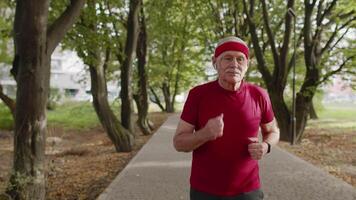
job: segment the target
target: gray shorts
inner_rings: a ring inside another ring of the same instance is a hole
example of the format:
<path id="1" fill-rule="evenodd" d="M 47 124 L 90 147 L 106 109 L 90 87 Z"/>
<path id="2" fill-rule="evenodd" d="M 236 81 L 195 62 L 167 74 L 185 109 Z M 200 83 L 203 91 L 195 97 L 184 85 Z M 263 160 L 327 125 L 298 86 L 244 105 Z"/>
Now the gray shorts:
<path id="1" fill-rule="evenodd" d="M 263 191 L 260 189 L 255 190 L 250 192 L 244 193 L 236 196 L 226 197 L 217 196 L 208 194 L 207 193 L 198 191 L 192 188 L 190 188 L 190 200 L 263 200 L 264 196 Z"/>

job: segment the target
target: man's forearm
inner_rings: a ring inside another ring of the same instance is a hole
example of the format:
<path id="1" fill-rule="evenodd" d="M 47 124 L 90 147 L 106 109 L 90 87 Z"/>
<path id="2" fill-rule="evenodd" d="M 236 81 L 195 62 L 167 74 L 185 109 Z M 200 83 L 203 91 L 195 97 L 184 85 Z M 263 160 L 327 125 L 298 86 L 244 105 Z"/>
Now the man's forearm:
<path id="1" fill-rule="evenodd" d="M 209 140 L 204 136 L 204 129 L 200 129 L 200 130 L 193 133 L 181 133 L 175 136 L 174 139 L 174 146 L 177 151 L 184 152 L 190 152 L 194 150 Z"/>
<path id="2" fill-rule="evenodd" d="M 263 142 L 266 142 L 273 146 L 274 145 L 276 145 L 279 141 L 279 130 L 274 130 L 274 131 L 266 133 L 263 134 Z"/>
<path id="3" fill-rule="evenodd" d="M 264 124 L 261 127 L 262 134 L 263 138 L 263 142 L 266 142 L 271 145 L 276 145 L 278 142 L 280 137 L 280 133 L 275 117 L 270 123 Z"/>

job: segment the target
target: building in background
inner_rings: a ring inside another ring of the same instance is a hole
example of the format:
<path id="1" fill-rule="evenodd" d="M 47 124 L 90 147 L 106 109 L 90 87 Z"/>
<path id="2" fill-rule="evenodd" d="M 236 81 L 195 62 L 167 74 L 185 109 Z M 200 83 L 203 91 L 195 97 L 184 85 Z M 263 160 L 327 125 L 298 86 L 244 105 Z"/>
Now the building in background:
<path id="1" fill-rule="evenodd" d="M 52 55 L 51 60 L 51 68 L 50 89 L 51 87 L 50 95 L 50 99 L 58 101 L 72 100 L 77 101 L 91 101 L 92 97 L 90 90 L 91 86 L 90 81 L 90 76 L 88 70 L 85 70 L 85 66 L 81 60 L 76 54 L 75 52 L 65 50 L 65 51 L 60 50 L 60 48 L 57 48 Z M 0 66 L 0 83 L 3 87 L 4 93 L 13 98 L 16 96 L 16 83 L 14 79 L 10 73 L 11 66 Z M 108 96 L 109 100 L 113 100 L 118 97 L 119 94 L 118 81 L 109 81 L 108 84 Z"/>

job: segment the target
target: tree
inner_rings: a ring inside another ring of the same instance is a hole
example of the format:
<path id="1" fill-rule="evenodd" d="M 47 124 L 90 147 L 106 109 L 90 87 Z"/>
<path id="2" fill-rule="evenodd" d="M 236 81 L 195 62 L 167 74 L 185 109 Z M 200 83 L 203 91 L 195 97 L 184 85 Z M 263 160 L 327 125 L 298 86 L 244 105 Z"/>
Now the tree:
<path id="1" fill-rule="evenodd" d="M 244 1 L 244 10 L 249 28 L 254 51 L 258 65 L 258 69 L 261 74 L 269 92 L 272 103 L 281 132 L 281 140 L 291 140 L 290 129 L 291 116 L 284 98 L 284 90 L 286 86 L 289 72 L 291 68 L 287 59 L 289 51 L 290 39 L 292 28 L 292 16 L 285 12 L 284 16 L 281 23 L 284 24 L 283 37 L 278 39 L 275 29 L 271 25 L 271 21 L 275 20 L 275 18 L 271 19 L 268 14 L 268 8 L 265 0 L 260 1 L 262 5 L 261 11 L 263 15 L 263 31 L 258 31 L 256 23 L 261 23 L 256 21 L 255 10 L 256 9 L 254 0 L 249 1 L 249 7 L 247 4 L 245 0 Z M 272 53 L 273 62 L 272 74 L 267 59 L 265 48 L 268 45 Z M 288 0 L 284 10 L 293 9 L 294 5 L 294 0 Z M 268 39 L 264 39 L 266 34 Z M 276 42 L 281 39 L 281 43 Z M 279 47 L 277 47 L 279 43 Z"/>
<path id="2" fill-rule="evenodd" d="M 51 55 L 58 44 L 79 15 L 80 11 L 84 4 L 85 0 L 72 0 L 65 11 L 48 27 L 49 0 L 36 0 L 20 1 L 16 1 L 16 8 L 14 24 L 14 39 L 15 53 L 12 71 L 17 83 L 14 140 L 14 161 L 13 170 L 7 190 L 7 193 L 14 199 L 45 199 L 45 162 L 44 162 L 46 126 L 46 105 L 49 91 L 50 63 Z"/>
<path id="3" fill-rule="evenodd" d="M 198 12 L 191 14 L 197 16 L 196 22 L 203 31 L 200 32 L 200 36 L 203 44 L 209 44 L 205 55 L 213 55 L 217 40 L 218 42 L 222 37 L 230 36 L 236 36 L 242 39 L 247 42 L 250 47 L 251 41 L 249 35 L 248 28 L 248 24 L 244 16 L 243 1 L 225 0 L 204 0 L 200 1 L 195 1 L 193 5 L 197 8 Z M 263 81 L 257 69 L 253 67 L 249 67 L 248 71 L 245 76 L 246 80 L 261 84 Z M 252 51 L 250 53 L 250 59 L 254 60 L 254 55 Z M 211 57 L 207 56 L 207 62 L 210 62 Z M 207 76 L 216 76 L 216 74 L 211 74 Z"/>
<path id="4" fill-rule="evenodd" d="M 268 89 L 275 112 L 277 120 L 281 130 L 281 140 L 292 141 L 291 128 L 291 112 L 285 98 L 285 90 L 292 65 L 292 60 L 300 54 L 299 52 L 303 52 L 305 65 L 305 74 L 298 74 L 302 80 L 296 101 L 296 133 L 297 137 L 295 142 L 301 140 L 310 110 L 312 99 L 318 86 L 332 75 L 339 72 L 338 70 L 329 70 L 336 65 L 331 64 L 335 58 L 331 50 L 330 54 L 322 56 L 321 52 L 326 53 L 326 49 L 335 45 L 344 39 L 344 32 L 353 20 L 352 16 L 354 11 L 347 12 L 343 20 L 340 14 L 336 21 L 327 13 L 333 9 L 333 5 L 336 1 L 325 3 L 325 1 L 319 1 L 318 6 L 319 11 L 314 13 L 310 11 L 317 1 L 313 1 L 313 3 L 305 2 L 304 22 L 300 25 L 300 20 L 297 19 L 297 27 L 300 34 L 297 38 L 297 47 L 299 47 L 296 52 L 289 52 L 291 44 L 290 38 L 292 31 L 292 17 L 287 11 L 294 8 L 294 1 L 290 0 L 285 3 L 278 1 L 273 4 L 267 4 L 265 0 L 260 0 L 261 8 L 256 12 L 257 7 L 255 1 L 251 0 L 248 5 L 244 0 L 244 10 L 248 24 L 255 54 L 259 70 Z M 316 20 L 315 32 L 311 34 L 310 30 L 314 17 Z M 344 61 L 339 63 L 340 67 L 345 65 L 352 57 L 345 57 Z M 328 31 L 324 32 L 326 27 L 336 26 L 333 33 Z M 297 4 L 295 11 L 303 9 L 302 5 Z M 327 15 L 329 20 L 323 24 L 321 23 Z M 346 55 L 344 51 L 339 51 L 340 55 Z M 338 39 L 334 38 L 339 34 L 337 33 L 342 33 Z M 256 15 L 259 10 L 262 16 Z M 270 17 L 268 13 L 272 13 L 274 17 Z M 284 17 L 279 16 L 278 13 L 282 13 Z M 285 27 L 279 31 L 282 24 Z M 260 16 L 263 21 L 257 20 Z M 262 28 L 258 28 L 263 24 Z M 310 65 L 314 62 L 314 66 Z"/>
<path id="5" fill-rule="evenodd" d="M 136 50 L 138 34 L 139 32 L 138 18 L 140 10 L 141 4 L 141 0 L 130 0 L 129 9 L 129 13 L 127 21 L 127 33 L 125 47 L 125 55 L 123 64 L 121 66 L 121 90 L 120 94 L 121 100 L 121 121 L 122 125 L 132 133 L 133 133 L 132 113 L 133 113 L 132 102 L 132 92 L 131 87 L 132 81 L 132 67 L 134 58 L 134 54 Z"/>
<path id="6" fill-rule="evenodd" d="M 225 1 L 219 0 L 215 1 L 209 0 L 203 0 L 204 4 L 208 4 L 208 11 L 204 14 L 201 15 L 206 19 L 210 25 L 210 28 L 203 28 L 207 31 L 213 31 L 212 39 L 215 41 L 224 37 L 233 35 L 245 39 L 248 35 L 247 29 L 248 31 L 248 26 L 243 16 L 244 15 L 243 10 L 243 5 L 241 1 L 227 0 L 229 1 L 223 0 Z M 204 26 L 205 24 L 200 25 Z"/>
<path id="7" fill-rule="evenodd" d="M 200 42 L 199 33 L 203 30 L 199 29 L 199 24 L 195 23 L 196 16 L 190 13 L 196 12 L 194 5 L 184 1 L 155 1 L 148 5 L 148 9 L 153 11 L 148 14 L 148 32 L 150 33 L 148 38 L 149 50 L 149 59 L 148 64 L 150 81 L 151 101 L 160 106 L 163 111 L 170 112 L 174 112 L 175 108 L 175 99 L 178 94 L 184 90 L 188 89 L 193 84 L 201 81 L 204 76 L 204 45 Z"/>
<path id="8" fill-rule="evenodd" d="M 303 34 L 305 51 L 304 52 L 304 58 L 306 70 L 305 79 L 300 90 L 297 94 L 296 104 L 297 108 L 296 116 L 297 118 L 297 139 L 300 140 L 304 131 L 312 104 L 312 100 L 316 92 L 317 87 L 331 76 L 341 71 L 351 60 L 355 58 L 355 55 L 345 55 L 341 52 L 336 50 L 338 48 L 342 48 L 342 46 L 338 46 L 352 26 L 352 23 L 356 21 L 356 10 L 354 6 L 351 11 L 346 7 L 342 8 L 342 5 L 337 8 L 337 4 L 346 4 L 342 1 L 334 0 L 329 2 L 312 0 L 314 1 L 304 0 L 304 19 Z M 335 52 L 334 56 L 339 55 L 334 64 L 338 68 L 329 70 L 324 75 L 322 69 L 328 68 L 321 65 L 323 63 L 327 65 L 332 63 L 333 59 L 327 59 L 327 63 L 322 61 L 324 56 L 330 57 Z M 312 28 L 314 20 L 316 23 L 316 28 Z"/>
<path id="9" fill-rule="evenodd" d="M 109 8 L 108 5 L 109 1 L 102 1 L 96 2 L 92 0 L 89 0 L 86 7 L 81 14 L 79 22 L 75 24 L 75 28 L 70 32 L 66 38 L 65 46 L 69 48 L 75 49 L 79 56 L 89 68 L 91 83 L 91 93 L 93 97 L 93 106 L 100 121 L 108 136 L 114 145 L 117 152 L 127 152 L 131 151 L 134 143 L 134 139 L 131 133 L 124 128 L 110 107 L 108 100 L 107 81 L 107 77 L 109 65 L 114 47 L 111 42 L 113 39 L 111 36 L 112 30 L 111 26 L 114 19 L 107 12 Z"/>
<path id="10" fill-rule="evenodd" d="M 137 123 L 144 135 L 148 135 L 152 133 L 152 128 L 149 121 L 147 117 L 149 104 L 148 106 L 147 76 L 145 66 L 146 68 L 147 46 L 147 40 L 146 21 L 144 11 L 144 6 L 141 7 L 139 26 L 139 34 L 138 36 L 136 54 L 138 59 L 137 66 L 138 81 L 137 85 L 138 89 L 134 97 L 137 106 L 138 112 L 138 118 Z M 142 5 L 142 0 L 141 3 Z"/>

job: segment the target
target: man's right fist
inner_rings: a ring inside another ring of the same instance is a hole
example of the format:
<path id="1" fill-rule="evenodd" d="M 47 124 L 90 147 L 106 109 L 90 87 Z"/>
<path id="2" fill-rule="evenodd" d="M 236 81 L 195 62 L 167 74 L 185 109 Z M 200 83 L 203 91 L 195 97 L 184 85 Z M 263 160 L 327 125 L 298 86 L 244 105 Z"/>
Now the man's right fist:
<path id="1" fill-rule="evenodd" d="M 208 140 L 214 140 L 217 138 L 221 137 L 223 134 L 224 123 L 223 120 L 223 113 L 220 114 L 220 115 L 214 118 L 209 119 L 207 123 L 204 128 L 206 132 L 207 133 L 203 135 L 206 135 Z"/>

